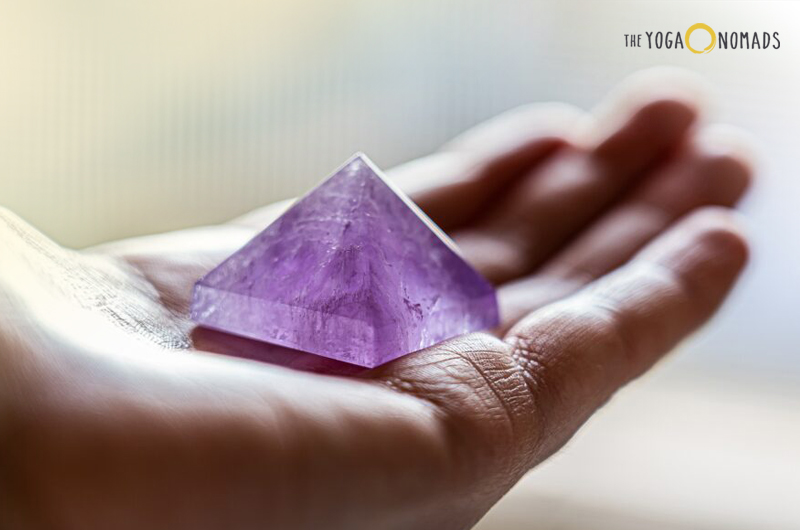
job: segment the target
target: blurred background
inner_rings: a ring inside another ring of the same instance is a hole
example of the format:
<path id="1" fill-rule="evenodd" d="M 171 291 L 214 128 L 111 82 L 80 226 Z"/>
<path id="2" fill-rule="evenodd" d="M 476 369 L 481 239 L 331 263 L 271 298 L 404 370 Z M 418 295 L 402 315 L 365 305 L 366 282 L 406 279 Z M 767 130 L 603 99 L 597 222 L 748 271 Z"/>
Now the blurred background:
<path id="1" fill-rule="evenodd" d="M 255 207 L 304 192 L 354 152 L 363 149 L 383 168 L 426 154 L 466 128 L 504 110 L 533 101 L 564 101 L 589 109 L 629 73 L 655 65 L 677 65 L 703 74 L 714 89 L 712 118 L 748 129 L 760 143 L 759 183 L 745 205 L 754 242 L 754 258 L 746 277 L 719 319 L 642 381 L 630 386 L 584 428 L 564 451 L 526 479 L 480 523 L 479 529 L 800 528 L 800 328 L 797 323 L 800 292 L 800 180 L 795 173 L 800 132 L 800 5 L 787 2 L 688 2 L 465 0 L 226 0 L 78 0 L 71 2 L 27 0 L 0 4 L 0 201 L 61 243 L 78 248 L 117 238 L 225 220 Z M 683 50 L 625 48 L 624 33 L 685 30 L 700 21 L 719 31 L 780 32 L 781 49 L 693 54 Z"/>

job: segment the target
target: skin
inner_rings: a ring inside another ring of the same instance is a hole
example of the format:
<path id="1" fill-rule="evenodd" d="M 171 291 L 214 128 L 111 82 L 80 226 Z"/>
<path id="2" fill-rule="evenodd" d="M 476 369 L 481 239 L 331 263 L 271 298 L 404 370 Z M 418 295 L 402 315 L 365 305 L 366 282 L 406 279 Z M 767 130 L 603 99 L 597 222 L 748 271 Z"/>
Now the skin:
<path id="1" fill-rule="evenodd" d="M 641 374 L 712 315 L 728 293 L 747 260 L 747 246 L 731 208 L 747 189 L 752 167 L 730 133 L 702 124 L 694 97 L 662 90 L 680 82 L 667 76 L 610 101 L 605 115 L 593 117 L 563 106 L 534 106 L 507 113 L 466 133 L 437 153 L 392 172 L 424 210 L 460 244 L 466 257 L 498 286 L 503 318 L 501 329 L 459 337 L 370 371 L 194 327 L 186 315 L 192 283 L 276 217 L 286 205 L 273 205 L 226 224 L 124 241 L 80 252 L 62 249 L 7 210 L 0 215 L 0 524 L 4 528 L 93 529 L 319 528 L 334 529 L 469 528 L 525 473 L 562 447 L 587 418 L 627 382 Z M 218 354 L 233 353 L 261 362 Z"/>

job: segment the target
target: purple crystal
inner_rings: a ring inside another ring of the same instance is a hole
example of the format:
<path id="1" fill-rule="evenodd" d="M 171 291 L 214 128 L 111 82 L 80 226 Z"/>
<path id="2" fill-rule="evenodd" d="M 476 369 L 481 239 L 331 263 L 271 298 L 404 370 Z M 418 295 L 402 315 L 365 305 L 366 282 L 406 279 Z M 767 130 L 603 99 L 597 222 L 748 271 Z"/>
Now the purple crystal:
<path id="1" fill-rule="evenodd" d="M 453 242 L 362 154 L 357 154 L 242 248 L 198 281 L 193 292 L 191 318 L 201 325 L 367 367 L 372 367 L 460 334 L 492 327 L 499 323 L 495 290 L 485 279 L 461 258 Z"/>

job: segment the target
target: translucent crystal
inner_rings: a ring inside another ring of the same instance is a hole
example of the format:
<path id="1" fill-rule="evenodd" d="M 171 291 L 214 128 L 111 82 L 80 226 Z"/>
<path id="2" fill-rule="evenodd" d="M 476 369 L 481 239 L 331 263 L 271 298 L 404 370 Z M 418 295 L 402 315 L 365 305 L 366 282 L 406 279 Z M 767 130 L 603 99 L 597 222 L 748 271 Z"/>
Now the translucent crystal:
<path id="1" fill-rule="evenodd" d="M 195 283 L 191 312 L 193 320 L 204 326 L 364 366 L 373 367 L 457 335 L 495 326 L 499 322 L 495 289 L 460 256 L 453 242 L 372 164 L 366 156 L 358 153 L 242 248 Z"/>

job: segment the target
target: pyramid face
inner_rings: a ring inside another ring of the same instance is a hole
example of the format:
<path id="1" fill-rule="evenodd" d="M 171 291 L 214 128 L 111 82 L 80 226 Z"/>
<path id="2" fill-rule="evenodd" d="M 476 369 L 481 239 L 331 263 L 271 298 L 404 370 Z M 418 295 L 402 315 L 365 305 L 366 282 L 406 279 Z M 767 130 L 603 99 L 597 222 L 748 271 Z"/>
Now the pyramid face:
<path id="1" fill-rule="evenodd" d="M 243 247 L 197 282 L 194 289 L 191 316 L 200 325 L 368 367 L 372 367 L 460 334 L 492 327 L 499 322 L 494 288 L 460 257 L 453 243 L 405 195 L 394 187 L 364 155 L 356 155 Z"/>

